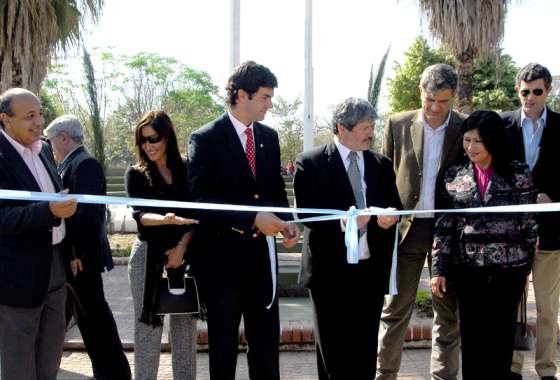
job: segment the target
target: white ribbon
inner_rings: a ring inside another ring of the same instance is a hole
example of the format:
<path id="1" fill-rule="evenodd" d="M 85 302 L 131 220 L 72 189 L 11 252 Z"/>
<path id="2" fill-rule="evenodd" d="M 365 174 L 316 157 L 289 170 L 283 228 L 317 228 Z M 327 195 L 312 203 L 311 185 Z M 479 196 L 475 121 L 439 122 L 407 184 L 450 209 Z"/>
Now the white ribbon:
<path id="1" fill-rule="evenodd" d="M 421 210 L 391 210 L 374 207 L 362 210 L 358 210 L 353 207 L 348 210 L 299 208 L 251 206 L 224 204 L 168 201 L 140 198 L 116 197 L 79 194 L 64 194 L 0 189 L 0 199 L 6 199 L 28 201 L 63 201 L 75 198 L 79 203 L 98 204 L 115 204 L 131 206 L 140 206 L 208 210 L 260 212 L 311 214 L 324 214 L 319 216 L 291 220 L 286 223 L 315 222 L 347 218 L 345 241 L 347 249 L 347 263 L 356 265 L 359 261 L 359 238 L 356 217 L 362 215 L 411 215 L 425 213 L 498 213 L 555 212 L 560 211 L 560 203 L 547 203 L 516 205 L 483 207 L 460 209 Z M 276 295 L 277 276 L 276 271 L 276 255 L 274 237 L 267 236 L 272 279 L 272 299 L 267 308 L 271 307 Z M 392 257 L 392 264 L 389 287 L 391 296 L 397 294 L 396 283 L 398 232 L 396 232 L 395 244 Z"/>

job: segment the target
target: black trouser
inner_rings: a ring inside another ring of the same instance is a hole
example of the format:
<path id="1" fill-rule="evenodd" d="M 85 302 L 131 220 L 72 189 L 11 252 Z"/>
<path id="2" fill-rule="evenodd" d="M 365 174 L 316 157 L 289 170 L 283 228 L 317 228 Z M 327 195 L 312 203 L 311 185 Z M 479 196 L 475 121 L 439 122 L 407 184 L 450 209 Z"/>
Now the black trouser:
<path id="1" fill-rule="evenodd" d="M 268 252 L 262 249 L 267 244 L 264 240 L 248 246 L 246 251 L 236 250 L 227 253 L 236 259 L 236 264 L 221 264 L 226 268 L 232 268 L 229 272 L 216 275 L 202 283 L 206 298 L 209 347 L 210 379 L 215 380 L 234 380 L 238 353 L 240 320 L 243 316 L 245 336 L 248 346 L 247 358 L 250 380 L 279 380 L 279 339 L 280 331 L 278 301 L 277 297 L 269 310 L 266 308 L 271 298 L 271 279 Z"/>
<path id="2" fill-rule="evenodd" d="M 343 277 L 333 278 L 329 281 L 314 283 L 310 292 L 313 304 L 315 331 L 315 335 L 317 343 L 317 366 L 320 380 L 370 380 L 375 378 L 377 358 L 378 332 L 384 297 L 383 293 L 372 285 L 373 275 L 367 259 L 351 267 L 347 275 Z"/>
<path id="3" fill-rule="evenodd" d="M 80 303 L 77 309 L 77 323 L 89 356 L 91 360 L 94 376 L 98 379 L 131 379 L 130 367 L 124 352 L 113 315 L 104 295 L 102 275 L 98 272 L 86 270 L 78 274 L 71 282 Z"/>
<path id="4" fill-rule="evenodd" d="M 463 379 L 508 379 L 512 360 L 513 346 L 513 327 L 521 294 L 525 286 L 528 270 L 525 266 L 515 268 L 462 268 L 457 275 L 461 336 L 462 366 Z"/>

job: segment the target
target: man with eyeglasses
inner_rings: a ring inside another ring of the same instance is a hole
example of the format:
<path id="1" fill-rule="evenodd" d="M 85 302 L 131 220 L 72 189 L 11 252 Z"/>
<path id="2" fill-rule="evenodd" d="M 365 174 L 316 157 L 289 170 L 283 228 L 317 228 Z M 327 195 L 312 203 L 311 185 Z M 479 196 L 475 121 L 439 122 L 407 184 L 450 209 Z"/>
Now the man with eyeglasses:
<path id="1" fill-rule="evenodd" d="M 515 158 L 520 161 L 527 163 L 531 170 L 535 186 L 538 190 L 537 203 L 560 202 L 560 189 L 556 184 L 556 176 L 552 174 L 557 172 L 558 160 L 557 145 L 560 140 L 560 114 L 552 111 L 546 105 L 546 99 L 551 90 L 552 78 L 548 69 L 538 63 L 530 63 L 519 71 L 515 87 L 521 103 L 521 108 L 515 111 L 502 114 L 512 142 Z M 560 212 L 548 212 L 538 215 L 538 244 L 533 266 L 533 284 L 537 309 L 537 330 L 535 368 L 542 380 L 555 380 L 556 366 L 557 325 L 560 291 Z M 514 351 L 511 379 L 522 379 L 523 355 L 521 351 Z"/>

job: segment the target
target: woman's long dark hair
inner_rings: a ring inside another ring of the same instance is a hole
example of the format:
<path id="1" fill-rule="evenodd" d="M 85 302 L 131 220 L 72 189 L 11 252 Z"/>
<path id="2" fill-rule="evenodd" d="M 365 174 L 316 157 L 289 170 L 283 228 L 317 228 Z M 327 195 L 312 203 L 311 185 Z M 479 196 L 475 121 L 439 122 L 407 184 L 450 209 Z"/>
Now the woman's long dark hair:
<path id="1" fill-rule="evenodd" d="M 479 110 L 474 112 L 463 122 L 461 130 L 462 135 L 471 130 L 477 130 L 481 138 L 485 148 L 492 157 L 492 165 L 494 172 L 501 176 L 509 182 L 512 180 L 513 176 L 511 165 L 513 159 L 513 155 L 511 151 L 509 140 L 505 125 L 502 119 L 496 112 L 488 110 Z M 464 151 L 464 163 L 470 160 Z"/>
<path id="2" fill-rule="evenodd" d="M 135 146 L 138 159 L 137 167 L 146 174 L 151 184 L 163 182 L 163 179 L 160 174 L 156 164 L 152 162 L 142 148 L 143 137 L 142 134 L 142 128 L 146 126 L 152 127 L 158 135 L 162 136 L 166 141 L 166 164 L 172 174 L 173 182 L 186 185 L 187 181 L 186 170 L 178 148 L 177 138 L 175 133 L 173 124 L 169 116 L 163 111 L 150 111 L 145 113 L 135 127 Z"/>

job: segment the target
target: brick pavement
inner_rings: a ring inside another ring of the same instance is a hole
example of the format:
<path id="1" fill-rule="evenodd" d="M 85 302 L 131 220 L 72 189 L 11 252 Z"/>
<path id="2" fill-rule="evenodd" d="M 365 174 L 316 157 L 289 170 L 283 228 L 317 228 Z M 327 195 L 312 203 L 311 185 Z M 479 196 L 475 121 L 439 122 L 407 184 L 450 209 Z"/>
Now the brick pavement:
<path id="1" fill-rule="evenodd" d="M 306 380 L 317 379 L 315 351 L 300 351 L 298 352 L 282 352 L 280 356 L 281 378 L 285 380 Z M 405 349 L 399 380 L 418 380 L 429 379 L 430 349 Z M 67 351 L 64 354 L 58 380 L 85 380 L 92 376 L 90 363 L 86 354 L 82 352 L 71 352 Z M 209 380 L 208 369 L 208 353 L 199 353 L 197 357 L 197 380 Z M 172 380 L 170 358 L 170 353 L 162 353 L 158 380 Z M 527 365 L 523 374 L 524 380 L 538 380 L 537 376 L 533 369 L 534 365 L 534 351 L 527 355 Z M 248 379 L 245 353 L 239 353 L 238 366 L 236 379 Z M 128 360 L 133 366 L 133 353 L 127 353 Z M 557 364 L 560 358 L 557 356 Z"/>

